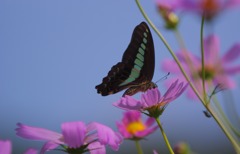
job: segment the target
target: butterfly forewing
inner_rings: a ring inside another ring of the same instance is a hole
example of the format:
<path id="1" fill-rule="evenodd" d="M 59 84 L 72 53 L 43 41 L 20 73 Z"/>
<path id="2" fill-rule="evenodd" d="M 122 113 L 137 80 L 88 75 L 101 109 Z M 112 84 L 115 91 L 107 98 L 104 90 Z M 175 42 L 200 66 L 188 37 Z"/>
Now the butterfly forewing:
<path id="1" fill-rule="evenodd" d="M 131 40 L 127 48 L 124 53 L 122 58 L 122 62 L 120 62 L 113 66 L 106 77 L 104 77 L 102 83 L 96 86 L 97 91 L 104 96 L 111 94 L 116 93 L 124 89 L 129 88 L 133 89 L 134 93 L 130 92 L 128 93 L 127 91 L 133 91 L 128 89 L 125 94 L 132 95 L 139 91 L 144 91 L 141 89 L 146 89 L 148 83 L 152 85 L 151 81 L 154 73 L 155 59 L 154 52 L 154 48 L 152 36 L 149 28 L 145 22 L 143 22 L 136 26 L 133 32 Z"/>

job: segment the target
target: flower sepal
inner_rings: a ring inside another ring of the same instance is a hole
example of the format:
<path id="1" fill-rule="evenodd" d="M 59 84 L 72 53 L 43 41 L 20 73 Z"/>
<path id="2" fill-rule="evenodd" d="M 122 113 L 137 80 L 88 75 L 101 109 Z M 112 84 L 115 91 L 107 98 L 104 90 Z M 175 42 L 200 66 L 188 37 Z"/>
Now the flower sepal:
<path id="1" fill-rule="evenodd" d="M 163 107 L 156 105 L 158 106 L 153 106 L 146 109 L 148 112 L 149 113 L 144 113 L 150 117 L 152 117 L 156 119 L 157 118 L 161 115 L 162 115 L 162 114 L 164 111 L 166 107 L 165 108 L 165 104 Z"/>
<path id="2" fill-rule="evenodd" d="M 89 149 L 87 149 L 87 148 L 89 144 L 85 144 L 87 145 L 82 145 L 81 147 L 77 148 L 71 148 L 64 145 L 61 146 L 65 149 L 66 154 L 67 153 L 74 154 L 81 154 L 89 151 Z"/>

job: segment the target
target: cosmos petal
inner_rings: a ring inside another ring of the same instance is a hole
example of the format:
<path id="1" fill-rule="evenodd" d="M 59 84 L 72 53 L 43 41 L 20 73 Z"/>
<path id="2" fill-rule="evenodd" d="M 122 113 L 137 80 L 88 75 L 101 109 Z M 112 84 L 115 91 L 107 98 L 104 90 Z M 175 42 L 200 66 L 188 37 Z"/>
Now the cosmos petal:
<path id="1" fill-rule="evenodd" d="M 115 106 L 122 109 L 127 110 L 136 110 L 140 111 L 143 107 L 143 103 L 140 101 L 136 100 L 130 96 L 127 95 L 123 97 L 118 101 L 112 104 Z"/>
<path id="2" fill-rule="evenodd" d="M 21 137 L 24 138 L 28 139 L 37 140 L 52 141 L 59 144 L 63 144 L 64 143 L 60 140 L 62 136 L 61 134 L 55 132 L 42 128 L 28 126 L 20 123 L 18 123 L 18 128 L 16 130 L 16 134 Z"/>
<path id="3" fill-rule="evenodd" d="M 0 140 L 0 154 L 11 154 L 12 148 L 12 146 L 11 141 L 7 140 L 3 141 L 4 140 Z"/>
<path id="4" fill-rule="evenodd" d="M 238 58 L 239 58 L 240 54 L 240 43 L 235 44 L 232 48 L 231 46 L 230 50 L 223 56 L 222 61 L 224 63 L 230 63 Z"/>
<path id="5" fill-rule="evenodd" d="M 122 141 L 122 137 L 119 133 L 115 132 L 110 128 L 99 123 L 93 122 L 89 124 L 88 123 L 88 128 L 86 128 L 90 131 L 94 131 L 95 132 L 96 130 L 96 135 L 98 139 L 99 142 L 103 145 L 108 145 L 114 150 L 118 150 L 119 146 L 120 145 Z"/>
<path id="6" fill-rule="evenodd" d="M 61 125 L 63 137 L 64 138 L 64 142 L 71 148 L 77 148 L 83 145 L 84 140 L 86 132 L 86 127 L 84 123 L 82 122 L 66 122 Z"/>
<path id="7" fill-rule="evenodd" d="M 51 141 L 47 142 L 43 145 L 43 146 L 40 152 L 40 154 L 45 154 L 46 151 L 52 150 L 58 147 L 60 145 L 58 144 L 57 144 Z"/>

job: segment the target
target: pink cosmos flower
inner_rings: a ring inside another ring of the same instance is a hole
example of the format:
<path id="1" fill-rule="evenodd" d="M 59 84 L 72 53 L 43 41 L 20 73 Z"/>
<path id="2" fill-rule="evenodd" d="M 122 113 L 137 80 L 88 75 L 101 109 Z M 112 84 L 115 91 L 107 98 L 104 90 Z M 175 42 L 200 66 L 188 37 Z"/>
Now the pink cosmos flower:
<path id="1" fill-rule="evenodd" d="M 160 6 L 165 8 L 169 8 L 171 10 L 177 10 L 188 11 L 196 13 L 202 16 L 203 14 L 204 13 L 207 20 L 210 20 L 216 16 L 220 13 L 226 10 L 240 5 L 240 0 L 157 0 L 157 4 L 158 8 Z"/>
<path id="2" fill-rule="evenodd" d="M 138 111 L 127 111 L 126 113 L 125 111 L 123 118 L 121 122 L 117 122 L 117 126 L 119 131 L 125 139 L 130 139 L 137 140 L 141 139 L 150 134 L 154 132 L 158 127 L 157 125 L 153 126 L 155 122 L 155 119 L 149 117 L 144 123 L 143 120 L 141 117 L 141 113 Z"/>
<path id="3" fill-rule="evenodd" d="M 23 138 L 34 140 L 42 140 L 46 142 L 42 148 L 40 153 L 42 154 L 49 150 L 55 149 L 61 145 L 67 153 L 83 153 L 88 151 L 92 154 L 106 154 L 105 145 L 109 145 L 113 150 L 118 150 L 119 146 L 122 141 L 122 137 L 119 133 L 115 132 L 110 128 L 101 124 L 94 122 L 86 125 L 82 122 L 66 122 L 61 125 L 62 134 L 55 132 L 42 128 L 33 127 L 18 123 L 18 128 L 16 129 L 17 135 Z"/>
<path id="4" fill-rule="evenodd" d="M 146 110 L 148 111 L 150 117 L 152 117 L 156 118 L 160 115 L 161 115 L 165 108 L 167 104 L 179 97 L 187 87 L 188 84 L 184 84 L 184 82 L 180 82 L 180 84 L 177 79 L 175 82 L 171 84 L 171 85 L 167 91 L 163 96 L 161 96 L 160 91 L 156 88 L 150 89 L 141 95 L 141 100 L 137 100 L 130 96 L 126 95 L 126 96 L 121 98 L 120 100 L 113 104 L 117 107 L 120 108 L 127 110 L 136 110 L 142 112 Z"/>
<path id="5" fill-rule="evenodd" d="M 174 11 L 179 5 L 179 2 L 181 1 L 175 0 L 157 0 L 156 2 L 158 10 L 163 19 L 164 19 L 165 23 L 165 27 L 168 29 L 175 29 L 177 26 L 179 22 L 178 16 L 176 15 Z"/>
<path id="6" fill-rule="evenodd" d="M 233 66 L 232 63 L 239 58 L 240 54 L 240 43 L 237 43 L 230 48 L 221 58 L 219 54 L 220 49 L 219 45 L 220 43 L 218 37 L 214 35 L 211 35 L 204 39 L 204 45 L 205 73 L 206 89 L 214 88 L 218 85 L 220 85 L 224 88 L 232 88 L 235 86 L 235 82 L 229 77 L 240 72 L 240 65 Z M 200 94 L 203 92 L 202 83 L 202 69 L 201 60 L 199 57 L 195 56 L 189 52 L 182 51 L 177 54 L 177 58 L 178 57 L 185 70 L 191 78 L 192 82 L 196 87 Z M 186 81 L 179 69 L 174 60 L 163 60 L 162 69 L 167 72 L 178 75 L 176 76 L 182 81 Z M 196 96 L 190 87 L 187 94 L 190 98 L 196 98 Z"/>
<path id="7" fill-rule="evenodd" d="M 12 146 L 11 141 L 7 140 L 3 141 L 4 140 L 0 140 L 0 154 L 11 154 L 12 148 Z"/>
<path id="8" fill-rule="evenodd" d="M 203 15 L 204 12 L 206 19 L 210 20 L 214 17 L 221 13 L 221 12 L 239 5 L 240 4 L 240 0 L 178 0 L 181 1 L 181 5 L 179 1 L 179 8 L 184 10 L 189 11 L 195 12 L 200 15 Z"/>
<path id="9" fill-rule="evenodd" d="M 179 8 L 179 7 L 182 3 L 182 0 L 156 0 L 157 7 L 165 8 L 169 10 L 170 11 L 174 11 Z"/>

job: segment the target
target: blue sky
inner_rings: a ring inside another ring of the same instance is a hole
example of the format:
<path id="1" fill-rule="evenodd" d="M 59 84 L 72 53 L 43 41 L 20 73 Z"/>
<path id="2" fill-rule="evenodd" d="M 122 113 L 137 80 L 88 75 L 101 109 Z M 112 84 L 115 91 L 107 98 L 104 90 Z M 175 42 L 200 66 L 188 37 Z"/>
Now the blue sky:
<path id="1" fill-rule="evenodd" d="M 134 1 L 113 1 L 109 0 L 101 1 L 87 1 L 43 0 L 39 1 L 25 0 L 0 0 L 0 105 L 0 138 L 12 140 L 15 152 L 22 152 L 31 145 L 36 148 L 40 147 L 41 143 L 23 140 L 15 136 L 16 123 L 19 122 L 34 126 L 43 127 L 60 132 L 60 126 L 62 122 L 79 120 L 86 122 L 97 121 L 116 129 L 115 123 L 122 118 L 122 110 L 113 107 L 112 103 L 121 98 L 122 92 L 111 96 L 103 97 L 96 92 L 95 86 L 99 84 L 112 66 L 119 62 L 130 40 L 133 28 L 144 20 Z M 168 106 L 161 120 L 171 143 L 175 144 L 181 141 L 187 141 L 197 153 L 211 152 L 218 148 L 221 153 L 229 153 L 233 152 L 232 146 L 212 118 L 208 119 L 201 113 L 204 109 L 200 103 L 191 101 L 185 95 Z M 239 20 L 240 13 L 239 8 L 232 11 L 222 13 L 214 23 L 213 30 L 221 38 L 221 55 L 235 43 L 240 41 Z M 181 14 L 180 30 L 189 49 L 197 54 L 199 53 L 199 43 L 200 19 L 197 15 Z M 147 13 L 165 37 L 175 51 L 179 48 L 173 33 L 165 30 L 162 25 L 162 21 L 157 12 L 154 1 L 147 1 L 142 3 Z M 167 73 L 160 70 L 160 63 L 164 58 L 172 58 L 163 44 L 152 30 L 155 47 L 156 59 L 156 66 L 153 81 L 157 80 Z M 147 154 L 153 149 L 167 150 L 159 131 L 148 138 L 154 142 L 143 141 Z M 118 153 L 123 153 L 127 147 L 135 150 L 134 143 L 125 142 Z M 240 92 L 238 87 L 233 92 L 234 98 L 238 100 L 237 92 Z M 162 91 L 166 90 L 160 81 L 159 86 Z M 234 78 L 239 81 L 239 75 Z M 211 30 L 208 26 L 207 34 Z M 236 105 L 239 111 L 240 105 Z"/>

